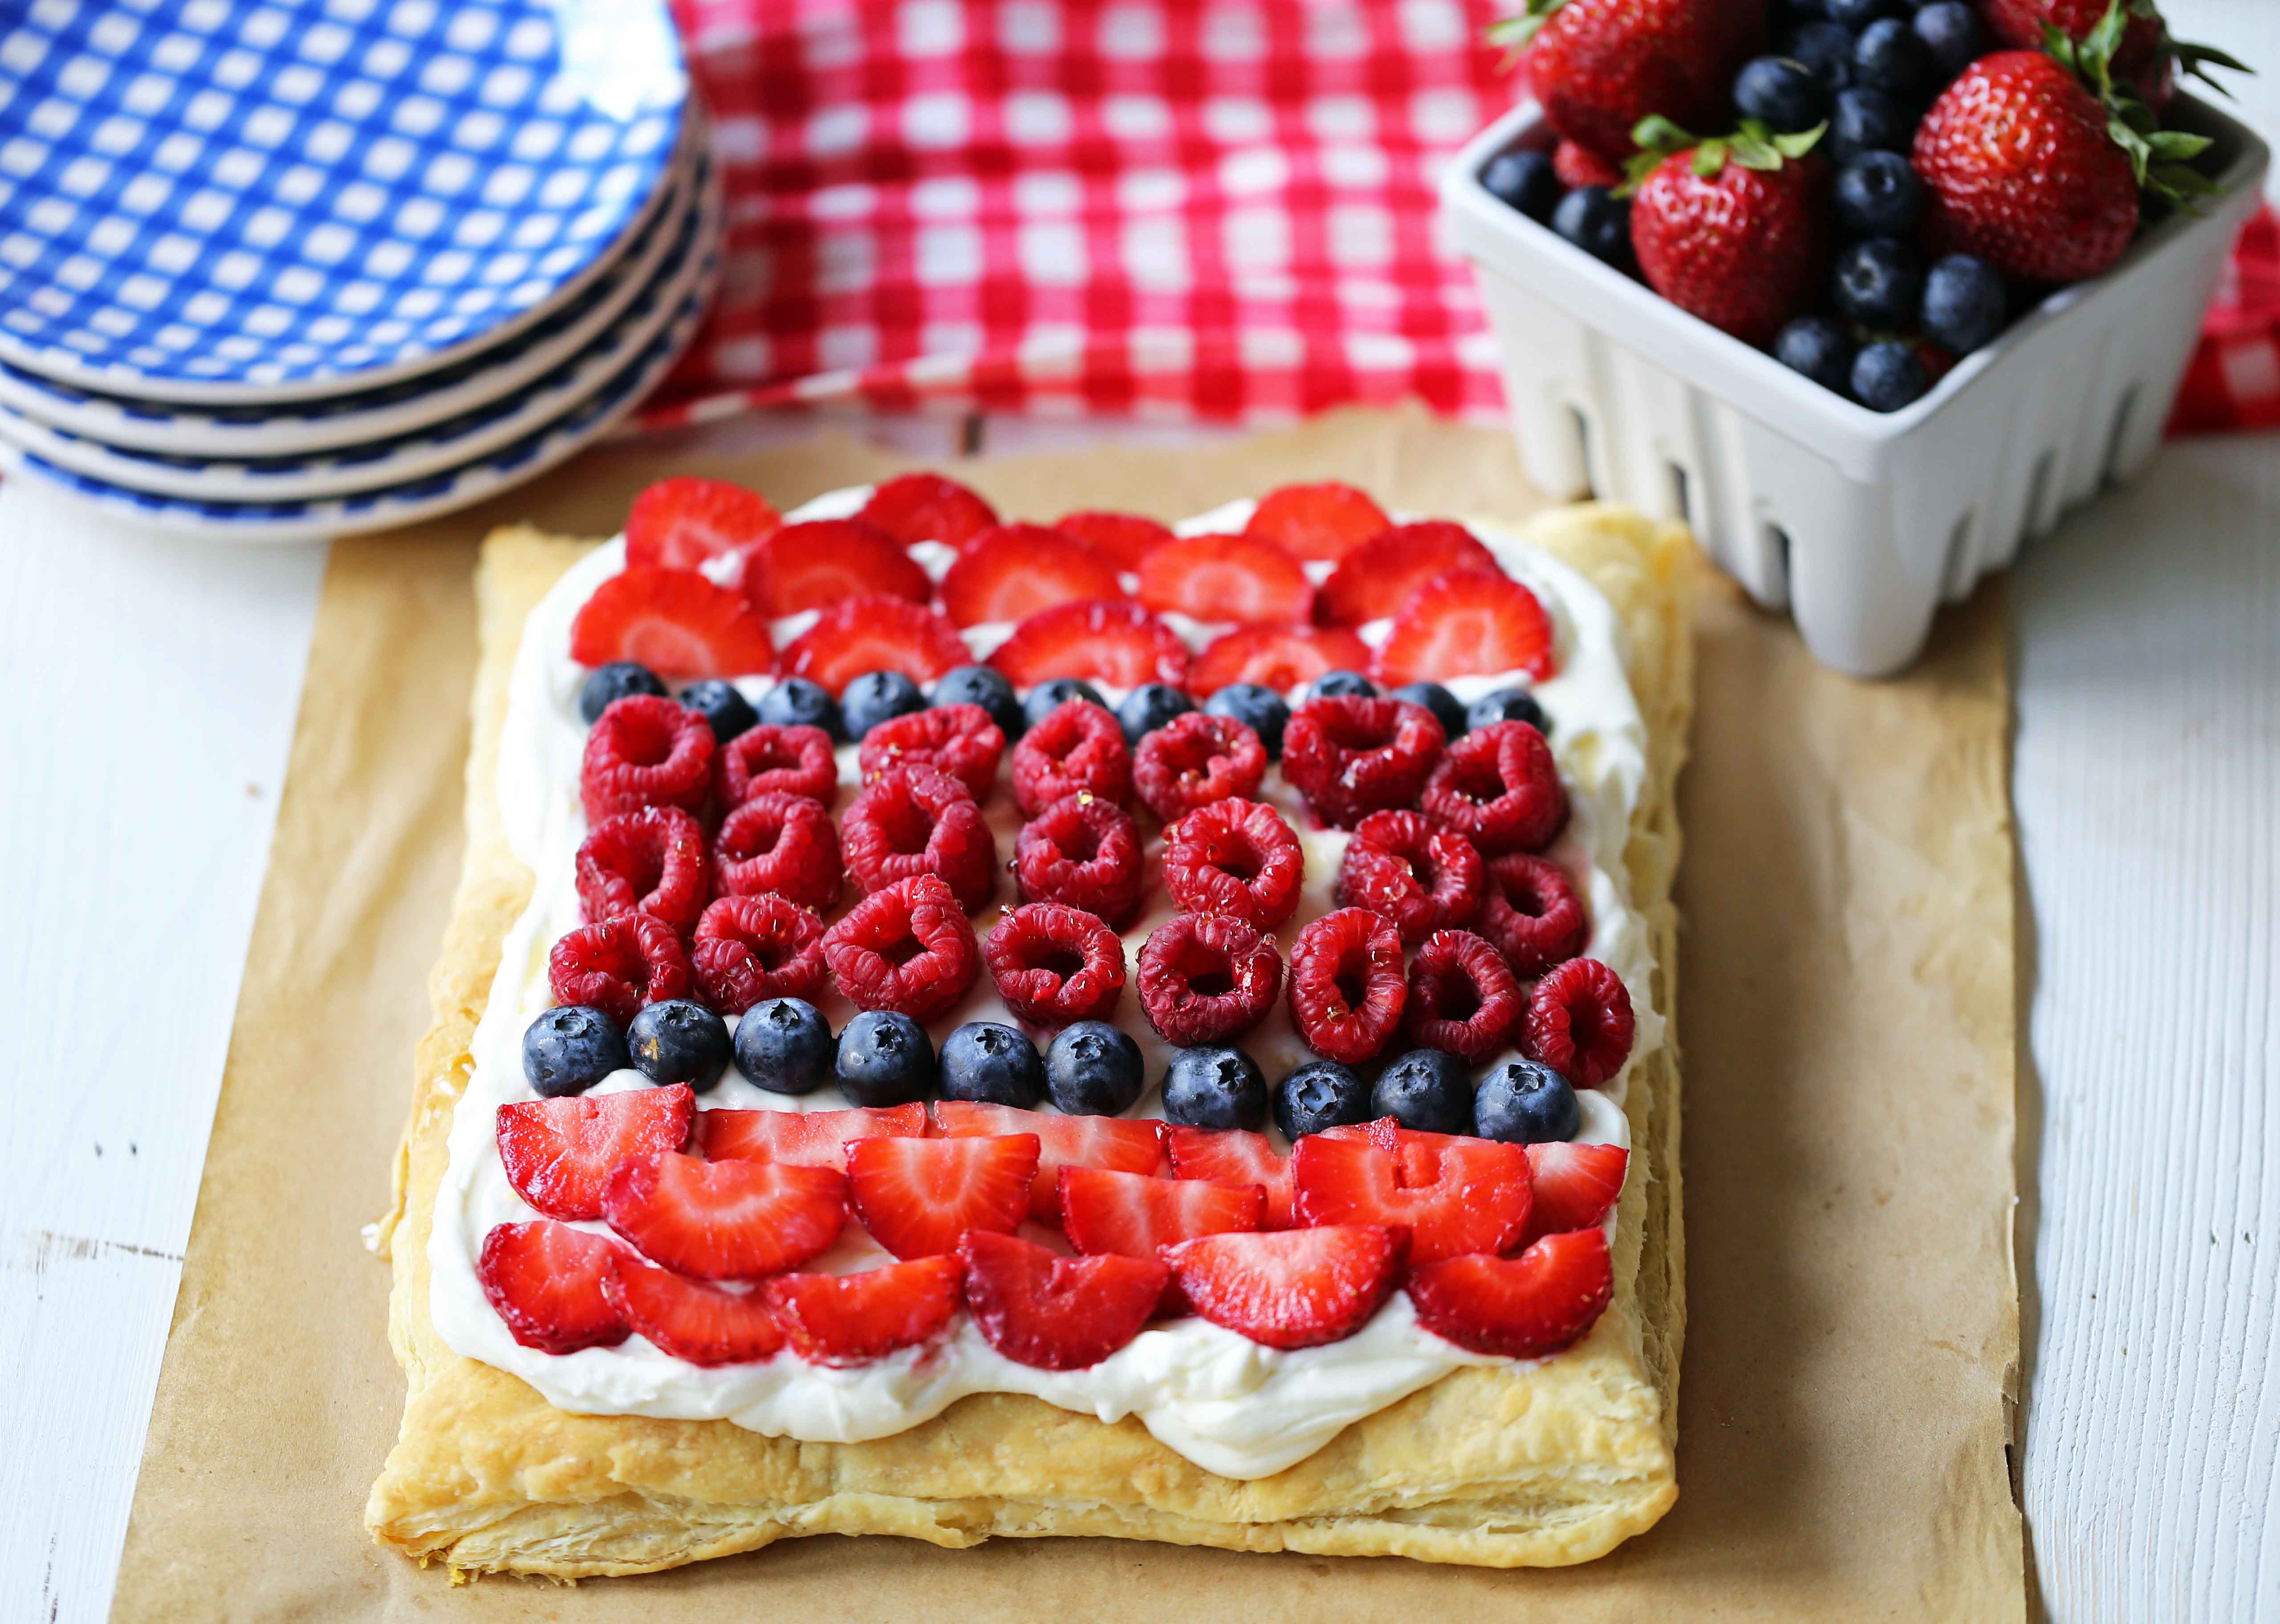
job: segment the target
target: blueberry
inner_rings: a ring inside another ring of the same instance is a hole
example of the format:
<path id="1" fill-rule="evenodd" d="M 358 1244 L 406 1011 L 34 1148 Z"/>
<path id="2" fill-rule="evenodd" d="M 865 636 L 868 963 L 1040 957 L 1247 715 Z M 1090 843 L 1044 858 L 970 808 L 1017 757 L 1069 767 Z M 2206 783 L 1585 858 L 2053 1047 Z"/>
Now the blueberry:
<path id="1" fill-rule="evenodd" d="M 1334 697 L 1376 697 L 1381 690 L 1363 673 L 1351 670 L 1340 669 L 1328 672 L 1313 682 L 1306 691 L 1306 699 L 1311 700 Z"/>
<path id="2" fill-rule="evenodd" d="M 1854 363 L 1852 376 L 1852 393 L 1860 404 L 1878 412 L 1895 412 L 1913 403 L 1930 389 L 1931 380 L 1923 362 L 1910 345 L 1895 342 L 1880 342 L 1863 347 Z"/>
<path id="3" fill-rule="evenodd" d="M 1782 328 L 1774 344 L 1775 356 L 1782 363 L 1838 395 L 1848 395 L 1856 346 L 1845 324 L 1831 317 L 1808 316 L 1794 319 Z"/>
<path id="4" fill-rule="evenodd" d="M 1852 72 L 1854 82 L 1888 93 L 1904 103 L 1921 97 L 1930 87 L 1937 69 L 1930 51 L 1908 21 L 1889 17 L 1870 23 L 1860 35 L 1853 51 Z"/>
<path id="5" fill-rule="evenodd" d="M 1010 743 L 1024 732 L 1028 722 L 1011 681 L 994 667 L 971 664 L 951 671 L 937 681 L 931 694 L 931 704 L 937 707 L 963 704 L 977 704 L 989 714 Z"/>
<path id="6" fill-rule="evenodd" d="M 813 726 L 822 729 L 836 741 L 844 742 L 847 735 L 840 707 L 825 688 L 805 678 L 788 677 L 774 684 L 763 697 L 757 708 L 760 723 L 774 726 Z"/>
<path id="7" fill-rule="evenodd" d="M 1976 12 L 1965 0 L 1936 0 L 1916 11 L 1911 25 L 1935 67 L 1937 79 L 1944 85 L 1986 50 L 1986 37 Z"/>
<path id="8" fill-rule="evenodd" d="M 795 997 L 768 999 L 752 1006 L 741 1017 L 734 1036 L 736 1068 L 755 1086 L 781 1095 L 807 1095 L 831 1081 L 837 1043 L 824 1018 L 812 1004 Z"/>
<path id="9" fill-rule="evenodd" d="M 1914 326 L 1925 277 L 1920 256 L 1910 244 L 1891 237 L 1874 237 L 1851 245 L 1838 257 L 1834 281 L 1835 301 L 1844 314 L 1869 327 L 1899 330 Z"/>
<path id="10" fill-rule="evenodd" d="M 1161 683 L 1147 683 L 1133 689 L 1116 710 L 1119 722 L 1128 743 L 1136 746 L 1143 736 L 1165 726 L 1179 715 L 1195 709 L 1193 699 L 1179 689 Z"/>
<path id="11" fill-rule="evenodd" d="M 1823 10 L 1831 21 L 1855 31 L 1862 30 L 1879 19 L 1901 17 L 1907 9 L 1904 0 L 1823 0 Z"/>
<path id="12" fill-rule="evenodd" d="M 1629 200 L 1617 197 L 1606 187 L 1581 187 L 1568 193 L 1555 208 L 1551 225 L 1557 234 L 1596 258 L 1628 273 L 1633 262 L 1629 229 Z"/>
<path id="13" fill-rule="evenodd" d="M 1968 255 L 1950 254 L 1935 262 L 1926 275 L 1921 321 L 1925 336 L 1960 356 L 1991 342 L 2002 330 L 2007 317 L 2007 291 L 2002 276 L 1985 262 Z"/>
<path id="14" fill-rule="evenodd" d="M 1756 58 L 1745 65 L 1733 84 L 1733 97 L 1741 115 L 1759 120 L 1779 134 L 1810 130 L 1829 118 L 1831 91 L 1812 67 L 1794 58 L 1770 56 Z"/>
<path id="15" fill-rule="evenodd" d="M 1018 1028 L 998 1023 L 975 1020 L 956 1028 L 943 1043 L 940 1064 L 941 1093 L 947 1099 L 988 1103 L 1025 1109 L 1034 1108 L 1044 1092 L 1044 1065 L 1034 1044 Z"/>
<path id="16" fill-rule="evenodd" d="M 1924 187 L 1907 159 L 1896 152 L 1869 150 L 1847 160 L 1838 173 L 1834 189 L 1835 208 L 1839 221 L 1848 233 L 1860 236 L 1905 237 L 1914 233 L 1924 210 Z"/>
<path id="17" fill-rule="evenodd" d="M 1580 1100 L 1568 1078 L 1552 1067 L 1532 1060 L 1516 1059 L 1498 1066 L 1481 1081 L 1475 1101 L 1475 1131 L 1483 1137 L 1520 1143 L 1569 1141 L 1582 1127 Z"/>
<path id="18" fill-rule="evenodd" d="M 1538 150 L 1503 152 L 1490 160 L 1479 175 L 1483 189 L 1511 208 L 1540 223 L 1547 221 L 1562 192 L 1548 153 Z"/>
<path id="19" fill-rule="evenodd" d="M 1447 736 L 1452 740 L 1467 731 L 1467 708 L 1445 687 L 1432 681 L 1418 681 L 1392 689 L 1390 697 L 1422 706 L 1433 713 L 1441 723 Z"/>
<path id="20" fill-rule="evenodd" d="M 1023 709 L 1029 726 L 1035 726 L 1067 700 L 1076 697 L 1105 707 L 1105 703 L 1099 692 L 1090 684 L 1076 679 L 1064 677 L 1051 679 L 1032 688 L 1023 703 Z"/>
<path id="21" fill-rule="evenodd" d="M 1378 1078 L 1371 1092 L 1370 1117 L 1391 1116 L 1402 1127 L 1416 1130 L 1448 1134 L 1470 1133 L 1473 1120 L 1473 1088 L 1468 1066 L 1460 1058 L 1438 1050 L 1421 1049 L 1409 1051 L 1388 1066 Z"/>
<path id="22" fill-rule="evenodd" d="M 882 670 L 859 674 L 848 683 L 841 697 L 841 710 L 850 740 L 859 743 L 872 728 L 886 721 L 927 708 L 924 697 L 913 681 L 900 671 Z"/>
<path id="23" fill-rule="evenodd" d="M 1526 721 L 1548 738 L 1553 730 L 1550 720 L 1527 687 L 1513 686 L 1497 689 L 1475 701 L 1467 709 L 1464 731 L 1475 730 L 1505 721 Z"/>
<path id="24" fill-rule="evenodd" d="M 1139 1098 L 1144 1085 L 1144 1064 L 1138 1046 L 1129 1035 L 1104 1021 L 1079 1021 L 1064 1028 L 1053 1038 L 1045 1058 L 1046 1089 L 1055 1108 L 1070 1114 L 1120 1115 Z"/>
<path id="25" fill-rule="evenodd" d="M 1899 103 L 1881 90 L 1853 86 L 1839 91 L 1835 97 L 1830 129 L 1825 142 L 1829 158 L 1840 164 L 1868 150 L 1905 152 L 1913 139 L 1914 121 Z"/>
<path id="26" fill-rule="evenodd" d="M 1239 721 L 1252 728 L 1259 735 L 1270 759 L 1281 757 L 1283 733 L 1290 715 L 1289 705 L 1276 691 L 1258 684 L 1245 682 L 1231 684 L 1214 692 L 1203 706 L 1206 713 Z"/>
<path id="27" fill-rule="evenodd" d="M 528 1027 L 521 1044 L 524 1072 L 533 1089 L 543 1097 L 560 1097 L 582 1093 L 612 1072 L 628 1067 L 632 1063 L 624 1037 L 606 1013 L 589 1006 L 561 1006 L 545 1011 Z"/>
<path id="28" fill-rule="evenodd" d="M 705 717 L 719 743 L 727 743 L 757 724 L 759 717 L 751 705 L 733 685 L 725 680 L 710 679 L 689 685 L 679 696 L 680 704 Z"/>
<path id="29" fill-rule="evenodd" d="M 1806 22 L 1791 32 L 1781 42 L 1780 54 L 1806 65 L 1832 95 L 1852 83 L 1852 62 L 1855 41 L 1852 31 L 1839 23 L 1825 20 Z"/>
<path id="30" fill-rule="evenodd" d="M 686 1084 L 699 1094 L 712 1089 L 731 1059 L 730 1036 L 721 1018 L 700 1004 L 687 999 L 668 999 L 648 1004 L 637 1012 L 627 1028 L 626 1042 L 635 1066 L 657 1085 Z"/>
<path id="31" fill-rule="evenodd" d="M 581 687 L 578 703 L 581 715 L 589 726 L 594 724 L 611 703 L 631 695 L 665 697 L 668 691 L 662 681 L 650 670 L 635 662 L 620 661 L 593 668 Z"/>
<path id="32" fill-rule="evenodd" d="M 892 1011 L 867 1011 L 854 1015 L 840 1034 L 835 1068 L 839 1087 L 853 1105 L 887 1108 L 924 1099 L 932 1089 L 936 1071 L 935 1053 L 926 1030 L 909 1017 Z"/>
<path id="33" fill-rule="evenodd" d="M 1276 1125 L 1286 1137 L 1293 1141 L 1330 1127 L 1358 1124 L 1371 1120 L 1371 1089 L 1352 1069 L 1336 1062 L 1318 1058 L 1294 1070 L 1274 1093 L 1273 1108 Z"/>
<path id="34" fill-rule="evenodd" d="M 1207 1045 L 1177 1051 L 1168 1067 L 1161 1088 L 1166 1119 L 1175 1123 L 1205 1128 L 1257 1129 L 1264 1125 L 1268 1107 L 1267 1089 L 1259 1066 L 1241 1048 Z"/>

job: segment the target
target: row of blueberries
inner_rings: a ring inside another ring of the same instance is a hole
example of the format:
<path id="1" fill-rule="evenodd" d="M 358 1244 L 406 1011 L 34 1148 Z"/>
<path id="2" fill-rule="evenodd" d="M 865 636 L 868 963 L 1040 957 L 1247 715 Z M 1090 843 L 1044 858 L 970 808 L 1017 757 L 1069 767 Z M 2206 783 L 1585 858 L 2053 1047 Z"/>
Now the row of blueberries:
<path id="1" fill-rule="evenodd" d="M 774 998 L 753 1006 L 731 1033 L 720 1017 L 693 1001 L 666 1000 L 643 1007 L 622 1033 L 605 1012 L 585 1005 L 550 1008 L 527 1028 L 521 1050 L 527 1079 L 543 1097 L 573 1096 L 630 1066 L 659 1087 L 684 1082 L 699 1094 L 714 1087 L 731 1064 L 759 1088 L 797 1097 L 835 1083 L 854 1105 L 884 1108 L 940 1097 L 1032 1109 L 1044 1098 L 1067 1114 L 1120 1116 L 1136 1104 L 1146 1086 L 1142 1052 L 1129 1035 L 1104 1021 L 1079 1021 L 1059 1030 L 1042 1054 L 1020 1029 L 997 1022 L 970 1021 L 951 1033 L 937 1057 L 925 1028 L 897 1012 L 861 1012 L 836 1036 L 820 1012 L 800 998 Z M 1571 1140 L 1581 1126 L 1581 1105 L 1571 1081 L 1552 1067 L 1521 1058 L 1497 1066 L 1476 1088 L 1466 1062 L 1440 1050 L 1414 1049 L 1389 1063 L 1373 1081 L 1336 1061 L 1316 1059 L 1301 1066 L 1270 1090 L 1256 1061 L 1240 1048 L 1211 1044 L 1177 1051 L 1161 1082 L 1167 1120 L 1198 1128 L 1259 1130 L 1270 1113 L 1288 1138 L 1390 1116 L 1406 1128 L 1525 1143 Z"/>

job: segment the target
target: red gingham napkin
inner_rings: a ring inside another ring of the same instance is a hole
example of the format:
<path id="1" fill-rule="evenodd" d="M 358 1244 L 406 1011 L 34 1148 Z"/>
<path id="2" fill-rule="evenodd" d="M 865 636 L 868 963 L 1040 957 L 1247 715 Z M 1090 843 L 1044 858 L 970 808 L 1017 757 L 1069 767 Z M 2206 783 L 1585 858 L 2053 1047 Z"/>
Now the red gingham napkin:
<path id="1" fill-rule="evenodd" d="M 2268 203 L 2245 227 L 2184 379 L 2169 427 L 2173 434 L 2218 433 L 2280 427 L 2280 217 Z"/>

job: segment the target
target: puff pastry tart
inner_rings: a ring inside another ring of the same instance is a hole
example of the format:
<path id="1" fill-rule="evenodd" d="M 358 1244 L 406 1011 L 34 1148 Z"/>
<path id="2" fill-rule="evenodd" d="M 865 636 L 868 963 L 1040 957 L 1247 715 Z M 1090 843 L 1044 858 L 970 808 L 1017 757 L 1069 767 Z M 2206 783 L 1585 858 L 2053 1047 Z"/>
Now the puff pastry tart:
<path id="1" fill-rule="evenodd" d="M 824 496 L 783 519 L 752 494 L 698 480 L 652 487 L 611 543 L 497 533 L 483 546 L 466 856 L 385 1233 L 406 1412 L 366 1514 L 381 1543 L 455 1570 L 582 1577 L 649 1571 L 820 1533 L 900 1535 L 955 1548 L 998 1535 L 1088 1535 L 1506 1566 L 1586 1561 L 1652 1525 L 1675 1501 L 1675 1395 L 1683 1316 L 1673 980 L 1675 799 L 1690 704 L 1687 542 L 1623 509 L 1569 507 L 1519 526 L 1394 519 L 1345 486 L 1290 487 L 1178 526 L 1098 512 L 1013 525 L 949 480 L 917 475 Z"/>

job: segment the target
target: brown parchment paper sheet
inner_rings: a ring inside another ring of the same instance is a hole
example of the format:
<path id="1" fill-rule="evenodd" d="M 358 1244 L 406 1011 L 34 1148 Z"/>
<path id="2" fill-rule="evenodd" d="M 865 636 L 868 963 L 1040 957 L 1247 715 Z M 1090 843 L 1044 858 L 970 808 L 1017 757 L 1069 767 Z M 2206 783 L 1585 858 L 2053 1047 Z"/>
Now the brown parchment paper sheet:
<path id="1" fill-rule="evenodd" d="M 496 523 L 609 535 L 639 486 L 671 472 L 734 474 L 786 504 L 899 466 L 887 453 L 833 436 L 736 460 L 607 448 L 471 514 L 335 547 L 114 1605 L 118 1619 L 1077 1620 L 1319 1624 L 1352 1619 L 2022 1618 L 2022 1529 L 2007 1485 L 2008 1408 L 2019 1335 L 2012 1257 L 2014 998 L 2004 614 L 1992 590 L 1942 619 L 1925 661 L 1904 681 L 1859 685 L 1815 667 L 1785 622 L 1754 611 L 1722 581 L 1704 594 L 1693 758 L 1683 783 L 1679 994 L 1690 1317 L 1681 1393 L 1680 1502 L 1662 1525 L 1601 1561 L 1569 1570 L 1503 1572 L 1086 1540 L 1004 1540 L 960 1553 L 893 1539 L 806 1538 L 674 1573 L 577 1587 L 494 1579 L 458 1589 L 371 1544 L 359 1513 L 397 1423 L 404 1388 L 385 1342 L 387 1268 L 358 1246 L 358 1228 L 381 1212 L 458 862 L 476 540 Z M 1340 477 L 1423 511 L 1521 514 L 1537 507 L 1505 435 L 1402 414 L 1342 412 L 1300 428 L 1200 449 L 1095 450 L 982 461 L 959 470 L 1013 514 L 1046 519 L 1076 507 L 1125 506 L 1175 518 L 1288 479 Z"/>

